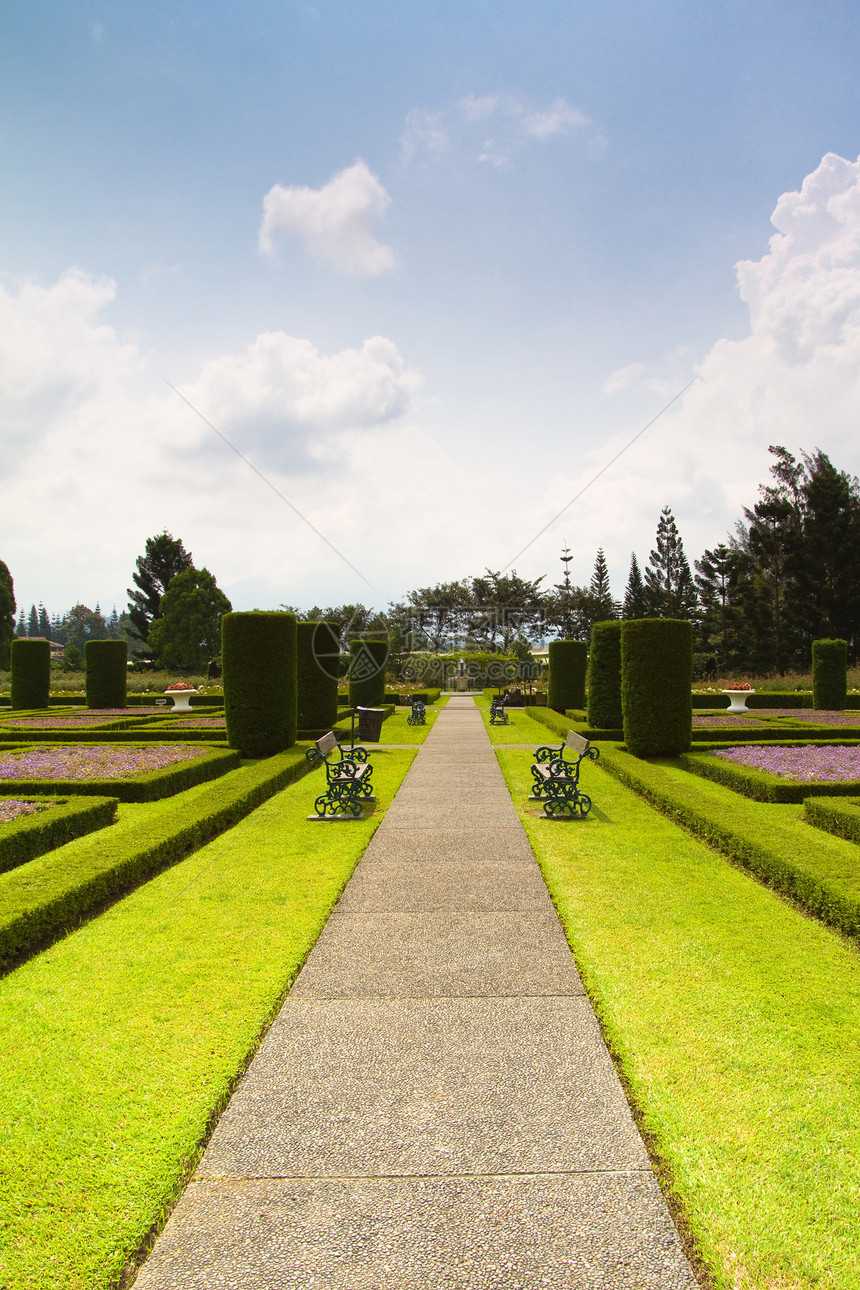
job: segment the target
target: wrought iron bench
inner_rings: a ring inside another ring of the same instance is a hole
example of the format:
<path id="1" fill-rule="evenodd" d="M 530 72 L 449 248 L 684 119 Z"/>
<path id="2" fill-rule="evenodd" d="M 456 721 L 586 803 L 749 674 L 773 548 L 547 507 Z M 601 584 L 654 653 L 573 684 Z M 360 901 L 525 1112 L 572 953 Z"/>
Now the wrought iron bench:
<path id="1" fill-rule="evenodd" d="M 535 762 L 532 766 L 533 788 L 530 800 L 542 801 L 544 805 L 543 818 L 560 818 L 566 815 L 583 818 L 589 813 L 592 805 L 591 799 L 579 790 L 579 778 L 581 762 L 588 759 L 595 760 L 599 757 L 599 750 L 590 746 L 589 741 L 577 733 L 571 730 L 561 747 L 542 746 L 535 751 Z M 566 749 L 575 755 L 575 760 L 568 760 L 565 756 Z"/>
<path id="2" fill-rule="evenodd" d="M 412 725 L 426 725 L 426 714 L 425 703 L 421 700 L 413 698 L 411 702 L 411 712 L 407 720 L 407 724 Z"/>
<path id="3" fill-rule="evenodd" d="M 333 732 L 329 732 L 315 743 L 313 764 L 323 761 L 327 782 L 327 792 L 318 796 L 314 803 L 315 814 L 307 817 L 311 820 L 337 820 L 361 818 L 364 803 L 373 801 L 371 781 L 373 768 L 367 757 L 367 750 L 362 748 L 342 751 Z"/>
<path id="4" fill-rule="evenodd" d="M 493 697 L 491 701 L 491 705 L 489 721 L 490 725 L 508 725 L 510 721 L 505 707 L 507 699 L 507 695 Z"/>

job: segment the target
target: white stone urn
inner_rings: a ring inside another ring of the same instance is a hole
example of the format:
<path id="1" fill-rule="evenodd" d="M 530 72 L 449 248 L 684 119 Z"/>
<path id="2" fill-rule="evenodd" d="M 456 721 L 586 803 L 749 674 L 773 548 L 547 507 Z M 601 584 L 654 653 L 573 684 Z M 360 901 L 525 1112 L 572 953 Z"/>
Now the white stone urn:
<path id="1" fill-rule="evenodd" d="M 725 689 L 720 692 L 729 697 L 730 701 L 728 713 L 743 713 L 747 712 L 746 701 L 748 697 L 755 694 L 755 689 L 745 690 L 729 690 Z"/>
<path id="2" fill-rule="evenodd" d="M 191 696 L 197 693 L 197 689 L 191 688 L 184 690 L 170 690 L 166 691 L 167 697 L 173 700 L 173 711 L 179 713 L 188 713 L 192 711 L 190 701 Z"/>

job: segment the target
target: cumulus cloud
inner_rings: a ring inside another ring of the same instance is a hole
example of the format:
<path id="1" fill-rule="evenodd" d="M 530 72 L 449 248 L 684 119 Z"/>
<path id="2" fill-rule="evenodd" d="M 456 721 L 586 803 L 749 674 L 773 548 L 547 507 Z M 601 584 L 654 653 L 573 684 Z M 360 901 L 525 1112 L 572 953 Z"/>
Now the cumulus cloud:
<path id="1" fill-rule="evenodd" d="M 432 112 L 416 110 L 409 114 L 401 139 L 402 154 L 406 161 L 422 156 L 426 159 L 438 157 L 456 141 L 477 160 L 499 167 L 509 164 L 518 150 L 537 140 L 542 142 L 573 131 L 581 133 L 593 147 L 599 142 L 599 135 L 591 119 L 580 109 L 559 97 L 543 107 L 515 94 L 494 92 L 482 95 L 465 95 L 446 108 Z"/>
<path id="2" fill-rule="evenodd" d="M 378 178 L 360 158 L 351 166 L 339 172 L 321 188 L 275 185 L 266 193 L 263 202 L 263 216 L 259 234 L 259 249 L 265 253 L 273 253 L 277 235 L 286 234 L 298 237 L 314 257 L 329 263 L 342 272 L 362 276 L 374 276 L 392 268 L 397 260 L 390 248 L 378 242 L 371 230 L 384 216 L 391 199 Z"/>

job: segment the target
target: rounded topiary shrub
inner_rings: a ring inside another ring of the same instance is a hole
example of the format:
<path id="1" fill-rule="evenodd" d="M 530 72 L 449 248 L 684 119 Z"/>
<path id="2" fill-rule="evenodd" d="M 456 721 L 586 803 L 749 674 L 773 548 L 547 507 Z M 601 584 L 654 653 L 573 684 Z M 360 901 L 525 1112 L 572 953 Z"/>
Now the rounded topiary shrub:
<path id="1" fill-rule="evenodd" d="M 85 642 L 86 702 L 89 708 L 122 708 L 126 707 L 127 683 L 127 643 L 123 640 L 97 640 Z"/>
<path id="2" fill-rule="evenodd" d="M 825 639 L 813 640 L 812 648 L 813 697 L 812 702 L 813 709 L 826 710 L 844 710 L 847 696 L 847 642 L 843 639 Z"/>
<path id="3" fill-rule="evenodd" d="M 248 757 L 264 757 L 282 751 L 295 743 L 297 734 L 297 659 L 295 614 L 285 612 L 251 611 L 226 613 L 222 619 L 222 666 L 225 716 L 229 745 Z"/>
<path id="4" fill-rule="evenodd" d="M 639 757 L 679 754 L 690 749 L 692 718 L 692 627 L 688 621 L 668 619 L 640 619 L 623 621 L 621 635 L 622 703 L 624 740 L 629 751 Z"/>
<path id="5" fill-rule="evenodd" d="M 298 730 L 329 730 L 335 723 L 337 715 L 340 648 L 339 632 L 336 624 L 324 622 L 297 622 L 297 644 Z"/>
<path id="6" fill-rule="evenodd" d="M 11 641 L 11 707 L 21 709 L 39 709 L 48 707 L 50 694 L 50 671 L 51 653 L 49 640 L 21 638 Z"/>
<path id="7" fill-rule="evenodd" d="M 582 709 L 585 705 L 585 689 L 588 649 L 588 643 L 564 639 L 550 642 L 548 649 L 548 662 L 549 668 L 547 706 L 562 714 L 569 709 Z"/>
<path id="8" fill-rule="evenodd" d="M 609 620 L 596 623 L 592 626 L 588 663 L 587 716 L 589 725 L 597 729 L 620 729 L 623 721 L 621 695 L 621 620 Z"/>
<path id="9" fill-rule="evenodd" d="M 349 684 L 349 702 L 351 706 L 380 707 L 384 703 L 385 687 L 385 672 L 389 649 L 388 639 L 370 638 L 359 638 L 350 641 Z"/>

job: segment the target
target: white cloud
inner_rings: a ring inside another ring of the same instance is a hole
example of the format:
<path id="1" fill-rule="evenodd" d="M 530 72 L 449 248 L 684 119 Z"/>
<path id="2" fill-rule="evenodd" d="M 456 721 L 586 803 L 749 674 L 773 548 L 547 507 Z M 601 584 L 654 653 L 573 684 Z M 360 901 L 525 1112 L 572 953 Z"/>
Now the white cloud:
<path id="1" fill-rule="evenodd" d="M 276 235 L 285 233 L 297 236 L 315 257 L 328 262 L 342 272 L 364 276 L 373 276 L 391 269 L 396 261 L 392 250 L 378 242 L 371 231 L 372 226 L 382 219 L 391 199 L 377 177 L 360 158 L 351 166 L 339 172 L 320 189 L 276 184 L 266 194 L 263 201 L 263 217 L 259 234 L 259 247 L 262 252 L 271 253 L 274 249 Z"/>
<path id="2" fill-rule="evenodd" d="M 520 96 L 507 93 L 490 93 L 483 95 L 466 95 L 447 108 L 433 112 L 415 110 L 408 115 L 401 142 L 404 160 L 409 161 L 418 156 L 437 158 L 457 140 L 476 160 L 500 167 L 508 165 L 516 152 L 536 140 L 543 141 L 574 131 L 583 134 L 592 148 L 602 143 L 592 121 L 585 113 L 559 96 L 543 108 Z M 488 125 L 493 134 L 487 135 Z"/>

